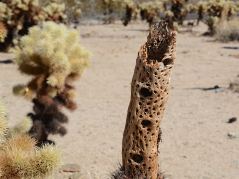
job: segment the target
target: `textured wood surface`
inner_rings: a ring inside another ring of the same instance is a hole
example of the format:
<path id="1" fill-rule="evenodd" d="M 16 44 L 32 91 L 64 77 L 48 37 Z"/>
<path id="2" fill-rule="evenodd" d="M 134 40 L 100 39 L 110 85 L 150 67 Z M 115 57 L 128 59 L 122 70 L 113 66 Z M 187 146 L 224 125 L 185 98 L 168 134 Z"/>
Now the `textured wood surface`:
<path id="1" fill-rule="evenodd" d="M 146 43 L 141 47 L 136 61 L 136 65 L 131 85 L 131 100 L 129 105 L 125 129 L 124 132 L 122 152 L 123 165 L 123 169 L 128 177 L 135 179 L 139 178 L 146 179 L 155 179 L 160 178 L 158 175 L 159 171 L 158 160 L 158 144 L 160 140 L 161 131 L 160 130 L 160 123 L 165 109 L 165 105 L 167 101 L 169 89 L 170 75 L 175 59 L 175 54 L 176 34 L 173 30 L 169 29 L 167 22 L 160 22 L 160 23 L 153 25 L 149 33 Z"/>

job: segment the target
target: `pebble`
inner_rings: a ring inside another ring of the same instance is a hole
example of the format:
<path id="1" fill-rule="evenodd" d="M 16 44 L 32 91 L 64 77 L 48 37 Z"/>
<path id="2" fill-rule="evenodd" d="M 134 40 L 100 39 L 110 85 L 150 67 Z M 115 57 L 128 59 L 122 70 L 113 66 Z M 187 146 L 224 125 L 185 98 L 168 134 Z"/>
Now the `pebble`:
<path id="1" fill-rule="evenodd" d="M 229 139 L 235 139 L 239 137 L 239 136 L 234 133 L 229 132 L 227 135 Z"/>
<path id="2" fill-rule="evenodd" d="M 227 123 L 233 123 L 237 121 L 237 118 L 235 117 L 231 117 L 233 118 L 228 119 Z"/>

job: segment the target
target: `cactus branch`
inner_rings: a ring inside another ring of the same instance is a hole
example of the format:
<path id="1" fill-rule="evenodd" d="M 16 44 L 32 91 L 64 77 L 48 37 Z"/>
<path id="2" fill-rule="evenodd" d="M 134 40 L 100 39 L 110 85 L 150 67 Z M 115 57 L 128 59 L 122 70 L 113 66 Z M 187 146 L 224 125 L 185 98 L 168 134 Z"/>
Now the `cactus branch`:
<path id="1" fill-rule="evenodd" d="M 123 139 L 122 157 L 123 163 L 123 170 L 127 178 L 147 178 L 156 179 L 160 178 L 159 174 L 158 157 L 158 146 L 161 134 L 160 126 L 168 96 L 171 70 L 174 64 L 175 58 L 176 34 L 173 30 L 171 30 L 166 22 L 164 21 L 153 25 L 150 30 L 146 43 L 141 47 L 136 61 L 136 65 L 131 85 L 131 100 L 129 105 L 125 129 Z"/>

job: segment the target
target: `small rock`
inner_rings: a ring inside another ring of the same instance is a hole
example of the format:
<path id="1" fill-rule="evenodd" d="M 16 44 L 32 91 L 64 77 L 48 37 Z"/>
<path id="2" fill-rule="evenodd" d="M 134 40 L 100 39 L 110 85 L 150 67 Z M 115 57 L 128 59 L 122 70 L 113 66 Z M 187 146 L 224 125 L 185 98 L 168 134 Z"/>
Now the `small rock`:
<path id="1" fill-rule="evenodd" d="M 235 117 L 231 117 L 233 118 L 228 119 L 227 123 L 233 123 L 237 121 L 237 118 Z"/>
<path id="2" fill-rule="evenodd" d="M 60 170 L 60 172 L 64 172 L 75 173 L 80 172 L 80 166 L 76 164 L 65 164 L 67 165 L 63 165 Z"/>
<path id="3" fill-rule="evenodd" d="M 239 137 L 234 133 L 228 133 L 227 135 L 229 139 L 234 139 Z"/>

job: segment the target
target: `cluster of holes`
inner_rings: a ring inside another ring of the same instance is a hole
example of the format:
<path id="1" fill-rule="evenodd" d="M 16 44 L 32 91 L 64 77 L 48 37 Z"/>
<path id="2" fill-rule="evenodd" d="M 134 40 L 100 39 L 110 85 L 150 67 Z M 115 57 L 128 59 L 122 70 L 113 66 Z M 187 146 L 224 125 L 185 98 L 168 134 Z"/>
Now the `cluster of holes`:
<path id="1" fill-rule="evenodd" d="M 153 117 L 153 115 L 148 113 L 152 110 L 154 115 L 160 116 L 162 110 L 161 108 L 159 112 L 157 107 L 164 108 L 163 104 L 162 103 L 159 107 L 158 104 L 161 100 L 164 100 L 163 94 L 161 97 L 159 92 L 155 90 L 151 90 L 150 85 L 152 81 L 155 86 L 156 84 L 156 88 L 160 88 L 161 92 L 167 93 L 167 88 L 166 90 L 164 86 L 165 84 L 164 83 L 168 84 L 168 81 L 164 78 L 169 75 L 167 69 L 160 69 L 160 74 L 159 76 L 158 72 L 154 72 L 154 78 L 157 78 L 156 79 L 155 83 L 154 80 L 146 73 L 153 69 L 143 67 L 145 71 L 144 74 L 139 74 L 140 79 L 142 77 L 144 78 L 139 80 L 146 85 L 142 88 L 138 83 L 136 86 L 136 90 L 140 96 L 140 102 L 139 102 L 135 112 L 137 117 L 139 117 L 141 121 L 141 125 L 135 125 L 135 130 L 132 134 L 135 138 L 134 142 L 136 149 L 137 147 L 142 148 L 143 144 L 147 147 L 152 140 L 151 136 L 155 137 L 155 133 L 152 130 L 153 123 L 149 120 Z M 128 161 L 129 163 L 133 164 L 136 169 L 140 167 L 138 166 L 140 165 L 145 167 L 146 167 L 146 164 L 144 163 L 144 159 L 143 155 L 139 154 L 133 154 L 131 152 Z M 132 125 L 134 117 L 135 117 L 133 114 L 133 117 L 129 111 L 127 119 L 128 118 L 132 118 L 132 120 L 127 121 Z M 127 143 L 127 147 L 125 147 L 125 157 L 126 159 L 126 154 L 128 150 L 130 147 L 128 144 L 128 139 L 124 141 Z M 144 109 L 143 111 L 145 115 L 148 115 L 148 119 L 145 119 L 143 114 L 139 114 L 142 109 Z M 166 65 L 170 64 L 170 60 L 166 59 L 165 61 L 164 59 L 164 65 Z M 156 124 L 158 129 L 159 127 L 159 119 L 158 119 L 156 120 L 155 121 L 155 126 Z M 156 94 L 158 98 L 159 99 L 154 99 L 152 96 Z M 143 138 L 143 140 L 139 138 L 139 135 L 136 135 L 136 133 L 140 134 Z M 134 84 L 137 84 L 136 80 L 133 80 Z M 151 82 L 149 83 L 144 83 L 146 80 Z M 150 166 L 149 168 L 148 166 L 147 170 L 151 170 Z M 135 164 L 135 163 L 140 164 L 138 165 L 134 165 Z M 165 73 L 161 74 L 164 70 Z M 139 67 L 137 67 L 137 70 L 139 70 Z M 148 158 L 151 159 L 150 155 Z M 143 106 L 144 104 L 145 102 L 145 106 Z M 133 160 L 134 163 L 132 163 Z M 161 84 L 163 85 L 158 85 Z M 145 131 L 146 133 L 143 132 Z"/>

